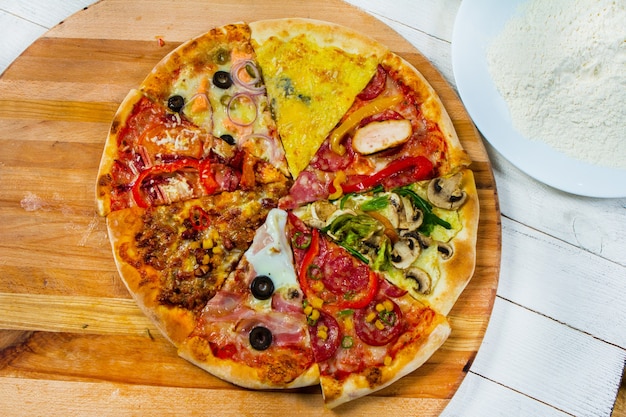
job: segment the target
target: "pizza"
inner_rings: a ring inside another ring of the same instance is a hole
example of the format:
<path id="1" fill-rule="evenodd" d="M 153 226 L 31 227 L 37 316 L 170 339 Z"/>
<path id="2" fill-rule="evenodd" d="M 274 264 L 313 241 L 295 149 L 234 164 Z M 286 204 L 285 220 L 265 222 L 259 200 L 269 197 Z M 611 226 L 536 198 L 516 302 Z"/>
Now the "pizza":
<path id="1" fill-rule="evenodd" d="M 165 56 L 136 88 L 130 91 L 117 110 L 105 142 L 96 183 L 97 212 L 105 218 L 117 268 L 128 290 L 143 311 L 185 359 L 221 379 L 249 389 L 284 389 L 320 385 L 325 406 L 331 408 L 382 389 L 420 367 L 443 345 L 452 330 L 447 316 L 474 273 L 479 209 L 478 195 L 469 159 L 436 92 L 416 69 L 379 42 L 345 27 L 308 19 L 282 19 L 224 25 L 187 41 Z"/>

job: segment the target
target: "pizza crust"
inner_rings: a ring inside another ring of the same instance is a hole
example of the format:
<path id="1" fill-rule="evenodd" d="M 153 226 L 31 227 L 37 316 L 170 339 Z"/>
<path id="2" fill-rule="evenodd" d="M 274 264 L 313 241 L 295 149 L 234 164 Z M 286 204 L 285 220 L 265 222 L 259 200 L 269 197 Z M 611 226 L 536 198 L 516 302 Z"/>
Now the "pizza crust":
<path id="1" fill-rule="evenodd" d="M 233 360 L 216 358 L 212 353 L 208 342 L 200 336 L 191 336 L 178 348 L 178 354 L 183 358 L 221 379 L 245 388 L 262 390 L 267 389 L 286 389 L 310 386 L 319 384 L 319 369 L 317 364 L 313 363 L 309 368 L 294 379 L 288 382 L 281 381 L 284 375 L 292 372 L 290 362 L 294 358 L 283 353 L 273 355 L 271 365 L 253 367 Z"/>
<path id="2" fill-rule="evenodd" d="M 100 216 L 106 216 L 111 210 L 111 200 L 110 195 L 111 189 L 110 184 L 112 180 L 110 173 L 118 155 L 118 133 L 126 126 L 126 121 L 132 112 L 136 103 L 144 97 L 140 90 L 132 89 L 123 100 L 113 118 L 104 147 L 98 171 L 96 186 L 96 198 L 97 210 Z"/>

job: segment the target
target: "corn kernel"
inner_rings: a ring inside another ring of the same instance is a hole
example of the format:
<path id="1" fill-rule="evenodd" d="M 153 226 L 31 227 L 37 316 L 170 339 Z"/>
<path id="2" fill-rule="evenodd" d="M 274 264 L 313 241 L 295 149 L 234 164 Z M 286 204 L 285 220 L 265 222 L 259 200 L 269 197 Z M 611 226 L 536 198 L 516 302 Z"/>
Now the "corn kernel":
<path id="1" fill-rule="evenodd" d="M 202 242 L 202 248 L 205 249 L 209 249 L 213 248 L 214 244 L 213 240 L 211 239 L 204 239 Z"/>
<path id="2" fill-rule="evenodd" d="M 344 323 L 345 329 L 349 331 L 353 329 L 354 328 L 354 324 L 352 319 L 351 317 L 347 317 L 344 319 Z"/>
<path id="3" fill-rule="evenodd" d="M 381 312 L 381 311 L 385 310 L 385 308 L 383 304 L 379 303 L 375 306 L 375 308 L 377 312 Z"/>
<path id="4" fill-rule="evenodd" d="M 219 238 L 219 232 L 215 229 L 211 229 L 210 233 L 209 234 L 211 239 L 214 240 L 218 240 Z"/>
<path id="5" fill-rule="evenodd" d="M 328 332 L 328 327 L 325 325 L 321 324 L 318 326 L 318 330 L 320 329 L 325 332 Z"/>
<path id="6" fill-rule="evenodd" d="M 313 310 L 313 307 L 311 305 L 307 305 L 304 309 L 304 312 L 306 316 L 310 316 Z"/>
<path id="7" fill-rule="evenodd" d="M 385 327 L 383 323 L 379 320 L 376 320 L 374 324 L 377 329 L 383 331 Z"/>
<path id="8" fill-rule="evenodd" d="M 221 247 L 217 246 L 212 248 L 212 252 L 215 254 L 219 254 L 223 253 L 223 249 Z"/>
<path id="9" fill-rule="evenodd" d="M 319 319 L 320 315 L 320 314 L 319 310 L 315 309 L 311 312 L 310 316 L 311 320 L 316 321 Z"/>
<path id="10" fill-rule="evenodd" d="M 210 258 L 208 254 L 205 254 L 202 259 L 202 264 L 204 265 L 208 265 L 210 261 Z"/>
<path id="11" fill-rule="evenodd" d="M 310 298 L 310 304 L 315 308 L 321 308 L 323 305 L 323 301 L 321 298 L 314 296 Z"/>
<path id="12" fill-rule="evenodd" d="M 201 245 L 201 243 L 197 241 L 194 241 L 190 243 L 190 249 L 195 250 L 195 249 L 199 249 Z"/>
<path id="13" fill-rule="evenodd" d="M 318 338 L 323 339 L 321 340 L 326 340 L 328 337 L 327 331 L 321 330 L 323 329 L 318 329 L 317 334 Z"/>
<path id="14" fill-rule="evenodd" d="M 370 312 L 366 317 L 366 321 L 369 323 L 373 322 L 374 320 L 377 316 L 376 312 Z"/>
<path id="15" fill-rule="evenodd" d="M 394 310 L 393 305 L 393 303 L 389 300 L 385 300 L 383 303 L 383 305 L 386 311 L 390 312 Z"/>
<path id="16" fill-rule="evenodd" d="M 385 356 L 384 360 L 384 364 L 385 366 L 389 366 L 391 364 L 392 360 L 393 359 L 389 356 Z"/>
<path id="17" fill-rule="evenodd" d="M 311 285 L 311 289 L 317 292 L 320 292 L 324 289 L 324 285 L 322 281 L 314 281 Z"/>

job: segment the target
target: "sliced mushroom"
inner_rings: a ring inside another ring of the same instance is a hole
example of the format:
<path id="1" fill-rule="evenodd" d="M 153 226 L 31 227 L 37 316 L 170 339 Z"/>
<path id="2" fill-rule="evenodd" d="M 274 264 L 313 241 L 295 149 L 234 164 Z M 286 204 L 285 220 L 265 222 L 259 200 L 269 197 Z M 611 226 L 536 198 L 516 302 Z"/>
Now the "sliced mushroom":
<path id="1" fill-rule="evenodd" d="M 458 208 L 465 202 L 467 195 L 461 188 L 460 185 L 462 177 L 462 173 L 458 173 L 450 177 L 442 177 L 431 180 L 428 187 L 428 198 L 433 205 L 440 208 L 452 210 Z"/>
<path id="2" fill-rule="evenodd" d="M 425 295 L 430 294 L 432 288 L 432 282 L 431 278 L 427 272 L 420 268 L 414 267 L 407 270 L 405 274 L 406 278 L 416 282 L 416 286 L 414 286 L 415 291 L 421 294 Z"/>
<path id="3" fill-rule="evenodd" d="M 326 226 L 330 217 L 337 210 L 336 206 L 329 202 L 320 200 L 315 202 L 311 205 L 310 210 L 311 217 L 305 222 L 308 226 L 318 228 L 322 228 Z"/>
<path id="4" fill-rule="evenodd" d="M 392 265 L 399 269 L 406 269 L 410 267 L 420 254 L 421 248 L 418 241 L 414 238 L 409 236 L 405 236 L 394 244 L 390 258 Z"/>
<path id="5" fill-rule="evenodd" d="M 424 250 L 428 248 L 432 243 L 433 242 L 432 238 L 431 238 L 420 233 L 416 230 L 409 231 L 407 230 L 408 231 L 403 231 L 401 234 L 402 237 L 411 237 L 415 239 L 419 244 L 421 249 Z"/>
<path id="6" fill-rule="evenodd" d="M 418 229 L 421 225 L 423 221 L 423 214 L 421 210 L 415 208 L 411 200 L 407 197 L 401 197 L 403 214 L 403 219 L 400 221 L 399 226 L 400 229 L 405 229 L 411 231 Z"/>
<path id="7" fill-rule="evenodd" d="M 446 260 L 451 258 L 454 252 L 453 248 L 450 244 L 442 242 L 438 242 L 437 245 L 437 249 L 440 256 L 443 260 Z"/>
<path id="8" fill-rule="evenodd" d="M 410 121 L 406 119 L 397 120 L 392 119 L 388 120 L 372 122 L 357 130 L 352 140 L 352 146 L 355 151 L 363 155 L 369 155 L 387 149 L 398 146 L 406 142 L 412 136 L 412 127 Z"/>

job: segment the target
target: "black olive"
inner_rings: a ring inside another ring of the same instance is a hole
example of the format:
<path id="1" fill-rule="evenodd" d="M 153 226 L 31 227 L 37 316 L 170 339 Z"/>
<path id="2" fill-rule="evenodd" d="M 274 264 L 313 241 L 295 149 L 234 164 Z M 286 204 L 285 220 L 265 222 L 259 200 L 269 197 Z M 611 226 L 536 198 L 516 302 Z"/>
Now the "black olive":
<path id="1" fill-rule="evenodd" d="M 230 145 L 235 145 L 235 140 L 232 135 L 227 134 L 223 134 L 225 135 L 220 136 L 220 138 Z"/>
<path id="2" fill-rule="evenodd" d="M 272 279 L 265 275 L 259 275 L 253 279 L 250 288 L 252 293 L 254 297 L 260 300 L 265 300 L 270 298 L 274 292 L 274 285 Z"/>
<path id="3" fill-rule="evenodd" d="M 183 97 L 179 95 L 173 95 L 175 96 L 171 96 L 168 100 L 167 105 L 169 109 L 175 112 L 180 112 L 183 107 L 185 103 L 185 101 Z"/>
<path id="4" fill-rule="evenodd" d="M 256 350 L 266 350 L 271 345 L 272 341 L 272 334 L 270 330 L 261 326 L 259 326 L 252 329 L 249 335 L 249 340 L 252 347 Z"/>
<path id="5" fill-rule="evenodd" d="M 229 73 L 225 71 L 218 71 L 214 74 L 213 79 L 213 81 L 214 85 L 218 87 L 223 89 L 227 89 L 232 85 L 232 81 Z"/>

